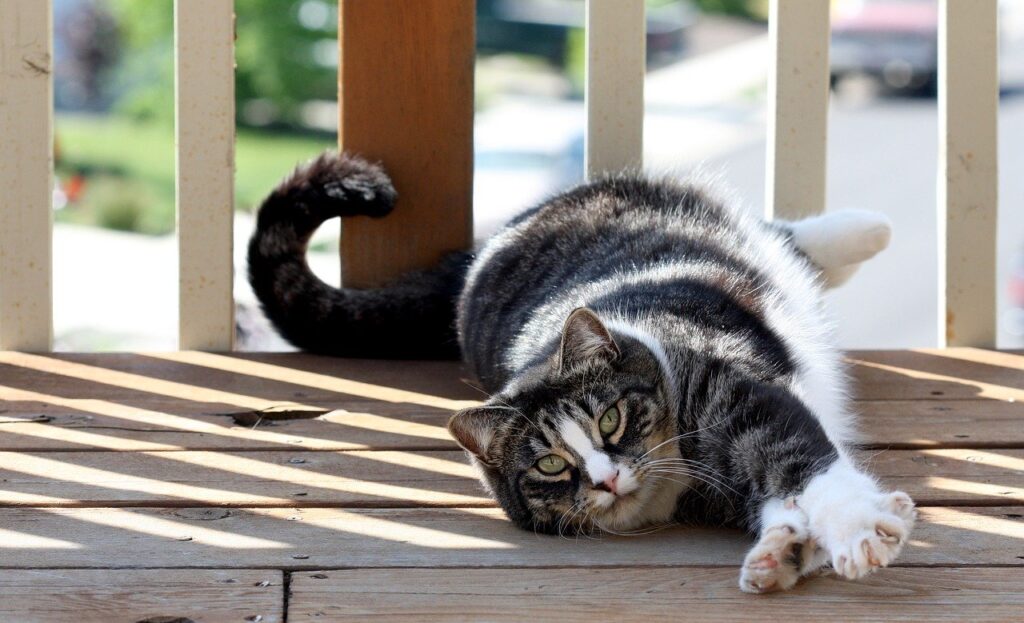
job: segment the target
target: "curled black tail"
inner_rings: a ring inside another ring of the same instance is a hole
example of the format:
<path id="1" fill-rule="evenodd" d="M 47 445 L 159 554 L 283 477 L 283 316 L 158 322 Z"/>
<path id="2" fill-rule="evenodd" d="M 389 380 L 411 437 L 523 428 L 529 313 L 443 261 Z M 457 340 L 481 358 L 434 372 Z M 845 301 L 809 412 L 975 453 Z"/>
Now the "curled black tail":
<path id="1" fill-rule="evenodd" d="M 380 289 L 363 290 L 331 287 L 312 274 L 305 257 L 308 241 L 319 225 L 329 218 L 359 215 L 382 217 L 390 212 L 398 195 L 381 167 L 349 155 L 328 153 L 300 168 L 263 201 L 248 251 L 249 280 L 265 312 L 284 338 L 307 351 L 340 356 L 391 358 L 458 358 L 459 352 L 454 325 L 456 303 L 470 260 L 469 253 L 453 253 L 429 270 L 409 274 Z"/>

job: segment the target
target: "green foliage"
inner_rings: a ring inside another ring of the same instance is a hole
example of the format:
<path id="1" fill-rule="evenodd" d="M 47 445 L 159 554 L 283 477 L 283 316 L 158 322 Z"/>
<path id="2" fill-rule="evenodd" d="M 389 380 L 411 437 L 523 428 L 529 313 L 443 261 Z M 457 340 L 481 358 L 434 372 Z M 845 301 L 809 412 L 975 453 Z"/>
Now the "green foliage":
<path id="1" fill-rule="evenodd" d="M 56 131 L 59 141 L 58 177 L 65 180 L 74 174 L 83 174 L 87 181 L 81 199 L 58 212 L 58 220 L 158 235 L 173 232 L 175 219 L 174 140 L 172 128 L 162 123 L 111 117 L 61 116 L 56 119 Z M 333 146 L 334 138 L 240 129 L 236 145 L 236 209 L 249 211 L 254 208 L 279 180 L 298 164 Z"/>
<path id="2" fill-rule="evenodd" d="M 581 28 L 574 28 L 569 31 L 566 43 L 566 63 L 565 72 L 571 83 L 574 92 L 580 94 L 584 93 L 585 83 L 586 52 L 585 41 L 585 30 Z"/>
<path id="3" fill-rule="evenodd" d="M 337 96 L 336 69 L 331 64 L 336 54 L 337 21 L 336 2 L 329 0 L 236 0 L 236 96 L 239 103 L 239 121 L 244 124 L 247 119 L 243 113 L 247 102 L 260 99 L 271 112 L 270 119 L 279 124 L 296 125 L 299 121 L 301 104 L 312 99 L 332 99 Z M 173 119 L 173 0 L 109 0 L 111 8 L 120 25 L 125 47 L 117 89 L 124 94 L 118 104 L 118 109 L 138 119 L 157 119 L 168 122 Z"/>
<path id="4" fill-rule="evenodd" d="M 240 102 L 257 98 L 269 99 L 278 110 L 282 121 L 294 124 L 299 120 L 299 106 L 309 100 L 331 100 L 337 97 L 337 69 L 331 62 L 337 61 L 337 1 L 330 0 L 236 0 L 237 28 L 236 58 L 237 62 L 236 82 L 237 96 Z M 299 20 L 300 9 L 308 14 L 306 20 L 314 26 L 308 29 Z"/>
<path id="5" fill-rule="evenodd" d="M 124 48 L 115 81 L 115 92 L 120 94 L 116 103 L 117 110 L 139 120 L 157 120 L 169 124 L 173 123 L 174 103 L 173 28 L 173 0 L 108 0 L 111 11 L 117 21 Z"/>
<path id="6" fill-rule="evenodd" d="M 769 0 L 695 0 L 695 2 L 702 11 L 710 13 L 719 13 L 743 17 L 760 20 L 766 19 L 767 15 Z"/>
<path id="7" fill-rule="evenodd" d="M 149 224 L 143 225 L 142 221 L 147 212 L 146 207 L 151 204 L 143 189 L 138 185 L 122 179 L 109 176 L 101 176 L 90 180 L 90 197 L 97 207 L 95 218 L 98 225 L 104 228 L 123 231 L 144 231 L 149 228 Z"/>

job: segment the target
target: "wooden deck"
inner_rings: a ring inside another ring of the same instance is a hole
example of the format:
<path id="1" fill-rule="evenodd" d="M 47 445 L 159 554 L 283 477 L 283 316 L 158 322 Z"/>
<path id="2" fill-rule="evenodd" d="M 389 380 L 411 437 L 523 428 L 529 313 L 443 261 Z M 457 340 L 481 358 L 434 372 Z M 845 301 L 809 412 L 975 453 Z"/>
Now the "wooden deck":
<path id="1" fill-rule="evenodd" d="M 675 528 L 648 537 L 557 539 L 512 529 L 482 491 L 442 426 L 451 411 L 481 398 L 453 364 L 334 360 L 298 354 L 220 355 L 193 352 L 139 355 L 35 355 L 0 352 L 0 621 L 119 621 L 166 620 L 277 622 L 389 619 L 451 619 L 595 621 L 617 619 L 758 619 L 796 616 L 845 620 L 1021 620 L 1024 616 L 1024 354 L 969 349 L 854 353 L 857 407 L 863 417 L 863 457 L 887 485 L 908 491 L 921 507 L 918 528 L 897 565 L 856 584 L 821 576 L 784 595 L 749 596 L 736 589 L 738 566 L 750 541 L 737 531 Z"/>

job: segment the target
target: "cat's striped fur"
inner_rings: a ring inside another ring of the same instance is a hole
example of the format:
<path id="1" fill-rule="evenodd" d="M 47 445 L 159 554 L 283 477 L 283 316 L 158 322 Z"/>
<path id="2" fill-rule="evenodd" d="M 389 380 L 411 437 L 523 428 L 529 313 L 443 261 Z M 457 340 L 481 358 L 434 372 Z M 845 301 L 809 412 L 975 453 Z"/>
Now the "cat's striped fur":
<path id="1" fill-rule="evenodd" d="M 632 176 L 613 177 L 568 191 L 517 217 L 472 258 L 457 253 L 432 270 L 375 291 L 335 290 L 313 277 L 302 258 L 308 238 L 319 223 L 332 216 L 387 214 L 396 194 L 381 169 L 353 157 L 326 155 L 287 180 L 263 205 L 249 252 L 251 281 L 267 313 L 286 337 L 305 349 L 336 354 L 419 357 L 452 355 L 455 337 L 462 355 L 492 398 L 485 405 L 455 414 L 448 427 L 479 468 L 483 481 L 513 522 L 527 529 L 553 533 L 600 530 L 631 533 L 674 522 L 742 526 L 760 536 L 741 573 L 741 589 L 757 592 L 791 587 L 800 576 L 828 561 L 844 576 L 854 578 L 891 562 L 905 541 L 913 521 L 913 504 L 904 493 L 884 493 L 854 466 L 846 451 L 853 432 L 846 406 L 842 364 L 820 305 L 820 285 L 845 280 L 856 265 L 888 244 L 888 224 L 863 212 L 772 225 L 743 217 L 695 186 Z"/>

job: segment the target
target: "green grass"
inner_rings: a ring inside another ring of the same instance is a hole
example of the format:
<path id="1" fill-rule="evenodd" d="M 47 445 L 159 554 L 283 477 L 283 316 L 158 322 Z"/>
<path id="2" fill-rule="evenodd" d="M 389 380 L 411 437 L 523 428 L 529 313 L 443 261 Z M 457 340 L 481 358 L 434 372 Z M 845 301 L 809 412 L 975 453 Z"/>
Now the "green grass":
<path id="1" fill-rule="evenodd" d="M 165 234 L 174 230 L 174 135 L 172 127 L 159 123 L 145 123 L 117 117 L 61 116 L 56 119 L 56 137 L 58 149 L 57 172 L 62 181 L 74 174 L 84 175 L 86 182 L 81 199 L 57 213 L 58 220 L 153 234 Z M 331 137 L 317 137 L 240 129 L 237 134 L 236 151 L 236 210 L 251 210 L 273 186 L 297 164 L 336 144 Z"/>

